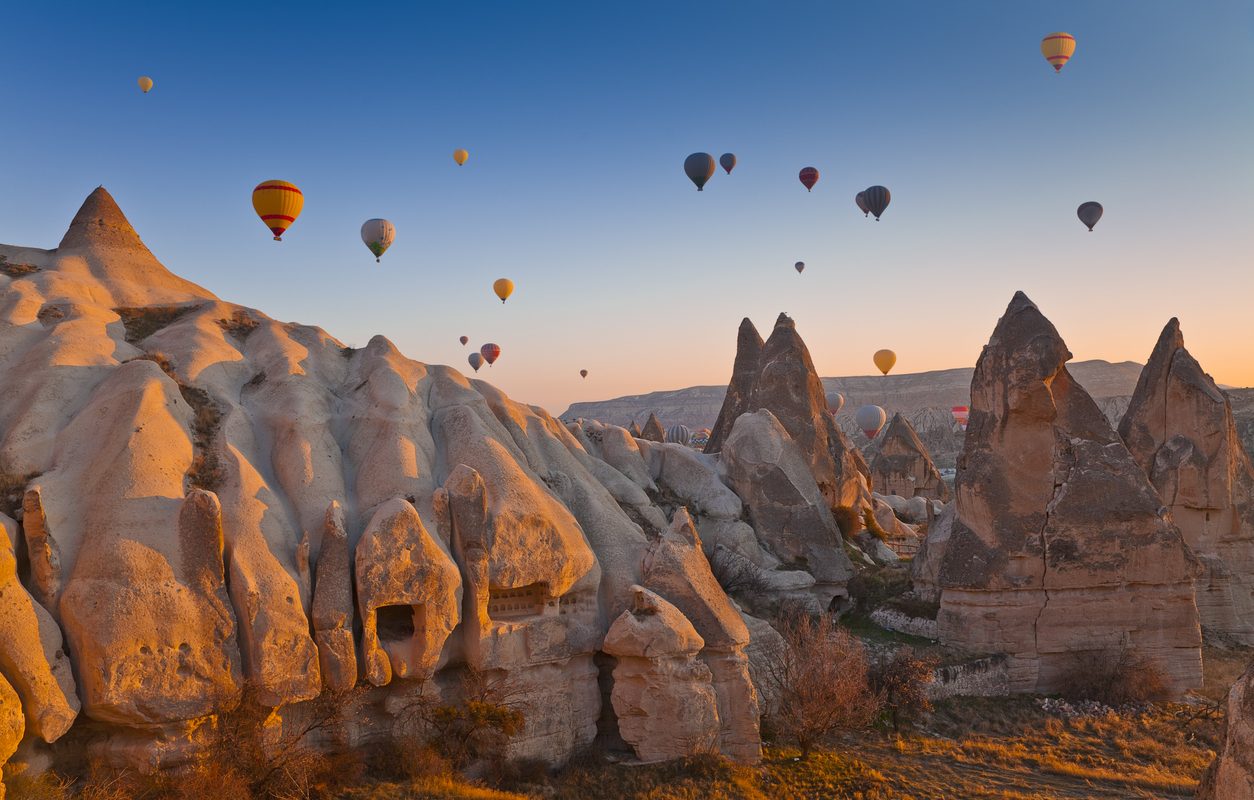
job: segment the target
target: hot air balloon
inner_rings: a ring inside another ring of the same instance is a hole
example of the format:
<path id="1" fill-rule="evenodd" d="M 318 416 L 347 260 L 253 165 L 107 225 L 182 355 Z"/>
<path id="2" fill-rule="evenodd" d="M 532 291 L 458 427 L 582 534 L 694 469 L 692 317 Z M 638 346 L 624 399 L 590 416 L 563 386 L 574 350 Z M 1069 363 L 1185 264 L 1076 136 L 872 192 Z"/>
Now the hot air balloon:
<path id="1" fill-rule="evenodd" d="M 691 430 L 686 426 L 678 424 L 669 428 L 666 433 L 666 442 L 671 443 L 677 443 L 687 446 L 691 437 Z"/>
<path id="2" fill-rule="evenodd" d="M 502 349 L 496 344 L 492 343 L 487 343 L 480 348 L 480 353 L 484 359 L 491 367 L 499 357 Z"/>
<path id="3" fill-rule="evenodd" d="M 897 357 L 894 351 L 887 349 L 882 349 L 875 352 L 873 356 L 873 361 L 876 367 L 886 376 L 891 370 L 895 364 Z"/>
<path id="4" fill-rule="evenodd" d="M 826 394 L 826 400 L 829 412 L 833 417 L 839 412 L 845 403 L 845 399 L 842 393 L 838 392 L 830 392 Z"/>
<path id="5" fill-rule="evenodd" d="M 861 192 L 858 192 L 855 198 L 855 202 L 858 208 L 864 212 L 864 216 L 869 216 L 870 209 L 865 200 L 865 191 Z"/>
<path id="6" fill-rule="evenodd" d="M 493 285 L 493 291 L 499 297 L 504 304 L 514 290 L 514 283 L 510 280 L 506 278 L 498 278 Z"/>
<path id="7" fill-rule="evenodd" d="M 877 221 L 888 206 L 891 200 L 891 192 L 885 187 L 877 185 L 866 188 L 863 193 L 863 198 L 869 212 L 875 216 Z"/>
<path id="8" fill-rule="evenodd" d="M 473 352 L 469 354 L 468 359 L 469 364 L 471 365 L 475 372 L 478 372 L 484 360 L 482 355 L 478 352 Z"/>
<path id="9" fill-rule="evenodd" d="M 1057 32 L 1045 36 L 1041 43 L 1041 53 L 1054 68 L 1057 74 L 1074 53 L 1076 46 L 1076 39 L 1071 35 L 1064 32 Z"/>
<path id="10" fill-rule="evenodd" d="M 269 180 L 261 183 L 253 190 L 252 201 L 255 211 L 264 223 L 274 233 L 274 241 L 280 241 L 283 234 L 298 217 L 303 207 L 303 195 L 300 189 L 291 183 L 279 180 Z"/>
<path id="11" fill-rule="evenodd" d="M 714 158 L 710 154 L 701 152 L 689 155 L 684 162 L 684 171 L 687 176 L 696 186 L 699 191 L 703 191 L 703 187 L 714 174 L 716 167 Z"/>
<path id="12" fill-rule="evenodd" d="M 581 378 L 587 379 L 586 378 L 588 374 L 588 370 L 586 369 L 581 369 L 579 372 Z"/>
<path id="13" fill-rule="evenodd" d="M 688 444 L 694 448 L 703 449 L 708 443 L 711 432 L 709 428 L 703 428 L 693 434 Z"/>
<path id="14" fill-rule="evenodd" d="M 794 267 L 798 274 L 801 274 L 804 270 L 806 266 L 804 262 L 799 261 L 795 263 Z"/>
<path id="15" fill-rule="evenodd" d="M 1081 222 L 1087 226 L 1089 231 L 1091 232 L 1102 216 L 1104 210 L 1101 204 L 1093 201 L 1089 201 L 1080 205 L 1077 210 L 1077 215 Z"/>
<path id="16" fill-rule="evenodd" d="M 468 159 L 469 155 L 468 151 L 464 149 L 456 149 L 453 154 L 453 157 L 458 166 L 464 165 Z"/>
<path id="17" fill-rule="evenodd" d="M 737 157 L 731 153 L 725 153 L 720 156 L 719 163 L 725 170 L 730 175 L 737 163 Z"/>
<path id="18" fill-rule="evenodd" d="M 140 76 L 136 82 L 143 93 L 148 93 L 153 88 L 154 84 L 153 80 L 147 76 Z"/>
<path id="19" fill-rule="evenodd" d="M 887 419 L 885 410 L 878 405 L 864 405 L 855 413 L 855 420 L 868 439 L 874 439 L 878 433 L 883 427 Z"/>
<path id="20" fill-rule="evenodd" d="M 950 410 L 954 420 L 959 426 L 964 432 L 967 428 L 969 420 L 969 406 L 955 406 Z"/>
<path id="21" fill-rule="evenodd" d="M 381 257 L 394 241 L 395 235 L 395 227 L 389 220 L 375 218 L 366 221 L 361 227 L 361 237 L 365 245 L 376 257 L 376 262 L 380 261 Z"/>
<path id="22" fill-rule="evenodd" d="M 819 171 L 813 167 L 805 167 L 799 171 L 799 180 L 807 189 L 807 191 L 811 191 L 819 179 Z"/>
<path id="23" fill-rule="evenodd" d="M 458 337 L 460 342 L 463 346 L 465 345 L 469 342 L 469 338 L 468 337 L 463 335 L 463 336 Z"/>

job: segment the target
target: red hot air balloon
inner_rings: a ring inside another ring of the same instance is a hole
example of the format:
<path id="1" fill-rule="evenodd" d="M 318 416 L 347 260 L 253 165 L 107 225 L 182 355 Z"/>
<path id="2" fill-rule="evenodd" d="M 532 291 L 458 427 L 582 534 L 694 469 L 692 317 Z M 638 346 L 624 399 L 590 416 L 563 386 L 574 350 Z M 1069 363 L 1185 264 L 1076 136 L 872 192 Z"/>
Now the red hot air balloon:
<path id="1" fill-rule="evenodd" d="M 969 418 L 969 406 L 953 406 L 951 412 L 954 420 L 963 431 L 967 429 Z"/>
<path id="2" fill-rule="evenodd" d="M 801 169 L 798 176 L 800 181 L 807 189 L 807 191 L 811 191 L 819 179 L 819 171 L 813 167 L 806 167 Z"/>
<path id="3" fill-rule="evenodd" d="M 464 336 L 459 337 L 460 344 L 461 343 L 464 347 L 464 345 L 468 344 L 469 340 L 468 336 Z"/>
<path id="4" fill-rule="evenodd" d="M 502 349 L 496 344 L 492 343 L 487 343 L 480 348 L 480 352 L 485 360 L 491 367 L 499 357 Z"/>

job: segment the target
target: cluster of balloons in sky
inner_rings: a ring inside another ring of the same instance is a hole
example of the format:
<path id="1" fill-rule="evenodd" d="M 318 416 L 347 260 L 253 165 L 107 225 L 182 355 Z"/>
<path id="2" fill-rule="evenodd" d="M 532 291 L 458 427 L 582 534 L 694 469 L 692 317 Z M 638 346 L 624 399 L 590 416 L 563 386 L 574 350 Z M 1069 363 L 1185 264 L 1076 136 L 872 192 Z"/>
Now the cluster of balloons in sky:
<path id="1" fill-rule="evenodd" d="M 295 185 L 283 180 L 268 180 L 258 184 L 251 194 L 254 210 L 277 242 L 299 216 L 304 204 L 303 192 Z M 700 192 L 720 165 L 729 176 L 739 161 L 734 153 L 723 153 L 717 161 L 708 152 L 690 154 L 684 161 L 684 172 Z M 360 233 L 362 241 L 378 263 L 397 237 L 395 225 L 385 218 L 372 218 L 363 223 Z M 1046 35 L 1041 42 L 1041 54 L 1058 73 L 1075 53 L 1076 37 L 1064 32 Z M 878 223 L 891 201 L 891 193 L 885 186 L 875 185 L 857 193 L 854 204 L 867 216 L 874 215 Z M 887 414 L 878 406 L 863 406 L 857 413 L 859 424 L 871 439 L 883 426 Z M 1077 215 L 1090 232 L 1103 215 L 1101 203 L 1090 201 L 1078 206 Z M 476 373 L 485 360 L 490 367 L 500 355 L 500 346 L 490 342 L 468 358 Z M 810 193 L 820 179 L 819 169 L 807 165 L 798 172 L 798 179 Z M 493 292 L 504 303 L 514 291 L 513 281 L 501 277 L 493 283 Z M 881 350 L 875 354 L 875 363 L 886 376 L 897 358 L 891 351 Z M 136 82 L 145 95 L 154 88 L 154 80 L 148 76 L 140 76 Z M 465 165 L 470 155 L 467 150 L 459 148 L 452 153 L 457 166 Z M 799 260 L 793 265 L 799 275 L 804 271 L 806 264 Z M 589 372 L 582 368 L 579 373 L 585 380 Z M 468 336 L 459 338 L 463 346 L 469 342 Z M 954 412 L 957 421 L 960 407 L 955 407 Z M 843 406 L 844 398 L 837 393 Z M 965 417 L 960 422 L 965 427 Z"/>
<path id="2" fill-rule="evenodd" d="M 855 422 L 870 441 L 874 440 L 887 422 L 887 412 L 880 405 L 868 404 L 859 408 L 855 413 Z M 897 362 L 896 352 L 888 349 L 882 349 L 875 352 L 872 358 L 875 365 L 886 377 Z M 825 398 L 828 406 L 828 411 L 834 418 L 845 404 L 845 396 L 837 391 L 827 393 Z M 954 406 L 951 410 L 951 414 L 957 426 L 962 430 L 966 430 L 969 418 L 969 406 Z"/>

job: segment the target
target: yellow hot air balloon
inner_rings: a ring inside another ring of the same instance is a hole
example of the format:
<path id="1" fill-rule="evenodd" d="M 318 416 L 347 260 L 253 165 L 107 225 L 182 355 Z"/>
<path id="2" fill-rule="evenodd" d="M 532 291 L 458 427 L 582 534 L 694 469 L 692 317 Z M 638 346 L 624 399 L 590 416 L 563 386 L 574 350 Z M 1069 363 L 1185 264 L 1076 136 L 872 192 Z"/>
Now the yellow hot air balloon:
<path id="1" fill-rule="evenodd" d="M 882 349 L 874 353 L 873 360 L 877 368 L 885 375 L 889 373 L 895 364 L 897 357 L 893 350 Z"/>
<path id="2" fill-rule="evenodd" d="M 514 291 L 514 283 L 510 280 L 506 278 L 500 278 L 495 281 L 493 285 L 493 289 L 496 295 L 500 298 L 503 304 Z"/>
<path id="3" fill-rule="evenodd" d="M 1076 48 L 1076 39 L 1071 35 L 1064 32 L 1055 32 L 1044 37 L 1041 43 L 1041 50 L 1042 54 L 1054 68 L 1058 73 L 1074 53 Z"/>
<path id="4" fill-rule="evenodd" d="M 281 236 L 298 217 L 303 207 L 303 195 L 300 189 L 293 184 L 282 180 L 267 180 L 258 185 L 253 191 L 252 198 L 254 209 L 263 222 L 273 232 L 275 241 L 281 241 Z"/>
<path id="5" fill-rule="evenodd" d="M 140 76 L 137 82 L 143 93 L 148 93 L 153 88 L 154 84 L 153 80 L 147 76 Z"/>
<path id="6" fill-rule="evenodd" d="M 465 164 L 468 159 L 469 155 L 468 151 L 464 149 L 456 149 L 453 154 L 455 162 L 460 166 Z"/>

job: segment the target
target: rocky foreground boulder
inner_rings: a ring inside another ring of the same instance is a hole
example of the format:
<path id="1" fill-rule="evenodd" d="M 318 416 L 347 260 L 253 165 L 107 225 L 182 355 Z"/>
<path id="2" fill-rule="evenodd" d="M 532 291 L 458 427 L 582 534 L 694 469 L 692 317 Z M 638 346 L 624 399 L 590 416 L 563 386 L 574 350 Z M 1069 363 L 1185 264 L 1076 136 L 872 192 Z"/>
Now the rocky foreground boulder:
<path id="1" fill-rule="evenodd" d="M 910 423 L 901 413 L 896 413 L 877 439 L 869 464 L 871 489 L 876 493 L 911 498 L 918 497 L 949 502 L 949 491 L 927 449 Z"/>
<path id="2" fill-rule="evenodd" d="M 1254 667 L 1251 667 L 1234 685 L 1229 693 L 1227 704 L 1226 732 L 1220 751 L 1202 779 L 1197 795 L 1198 800 L 1247 800 L 1254 797 Z"/>
<path id="3" fill-rule="evenodd" d="M 1196 583 L 1196 598 L 1204 631 L 1242 645 L 1254 645 L 1254 469 L 1241 443 L 1228 397 L 1187 351 L 1177 319 L 1172 319 L 1165 327 L 1145 367 L 1118 430 L 1133 456 L 1149 477 L 1205 570 Z"/>
<path id="4" fill-rule="evenodd" d="M 931 536 L 922 560 L 936 568 L 934 579 L 940 588 L 939 633 L 943 642 L 969 652 L 1008 654 L 1012 691 L 1051 692 L 1060 690 L 1086 657 L 1115 658 L 1125 652 L 1155 668 L 1177 693 L 1201 684 L 1201 636 L 1192 583 L 1200 568 L 1148 478 L 1089 395 L 1074 380 L 1065 366 L 1071 355 L 1054 327 L 1025 295 L 1017 293 L 979 358 L 972 383 L 971 417 L 956 479 L 956 508 L 951 525 L 936 526 L 949 536 L 945 545 Z"/>
<path id="5" fill-rule="evenodd" d="M 267 736 L 300 724 L 307 704 L 327 692 L 356 694 L 352 737 L 375 742 L 403 729 L 402 711 L 421 697 L 454 704 L 470 670 L 505 680 L 527 721 L 504 755 L 559 764 L 600 735 L 623 742 L 608 703 L 616 667 L 603 639 L 643 586 L 674 607 L 700 636 L 696 660 L 708 670 L 717 713 L 684 720 L 689 733 L 742 762 L 759 758 L 758 704 L 746 661 L 751 638 L 744 620 L 713 577 L 698 529 L 719 541 L 759 547 L 737 496 L 707 457 L 678 445 L 639 443 L 621 428 L 565 425 L 453 369 L 409 360 L 382 336 L 350 349 L 319 328 L 275 321 L 259 311 L 226 302 L 167 271 L 146 248 L 104 188 L 93 191 L 57 250 L 0 246 L 0 380 L 0 477 L 5 491 L 0 542 L 0 756 L 7 757 L 18 739 L 32 763 L 86 746 L 91 757 L 116 766 L 150 770 L 194 758 L 205 731 L 244 700 L 271 708 Z M 52 751 L 44 744 L 68 737 L 76 744 Z"/>

